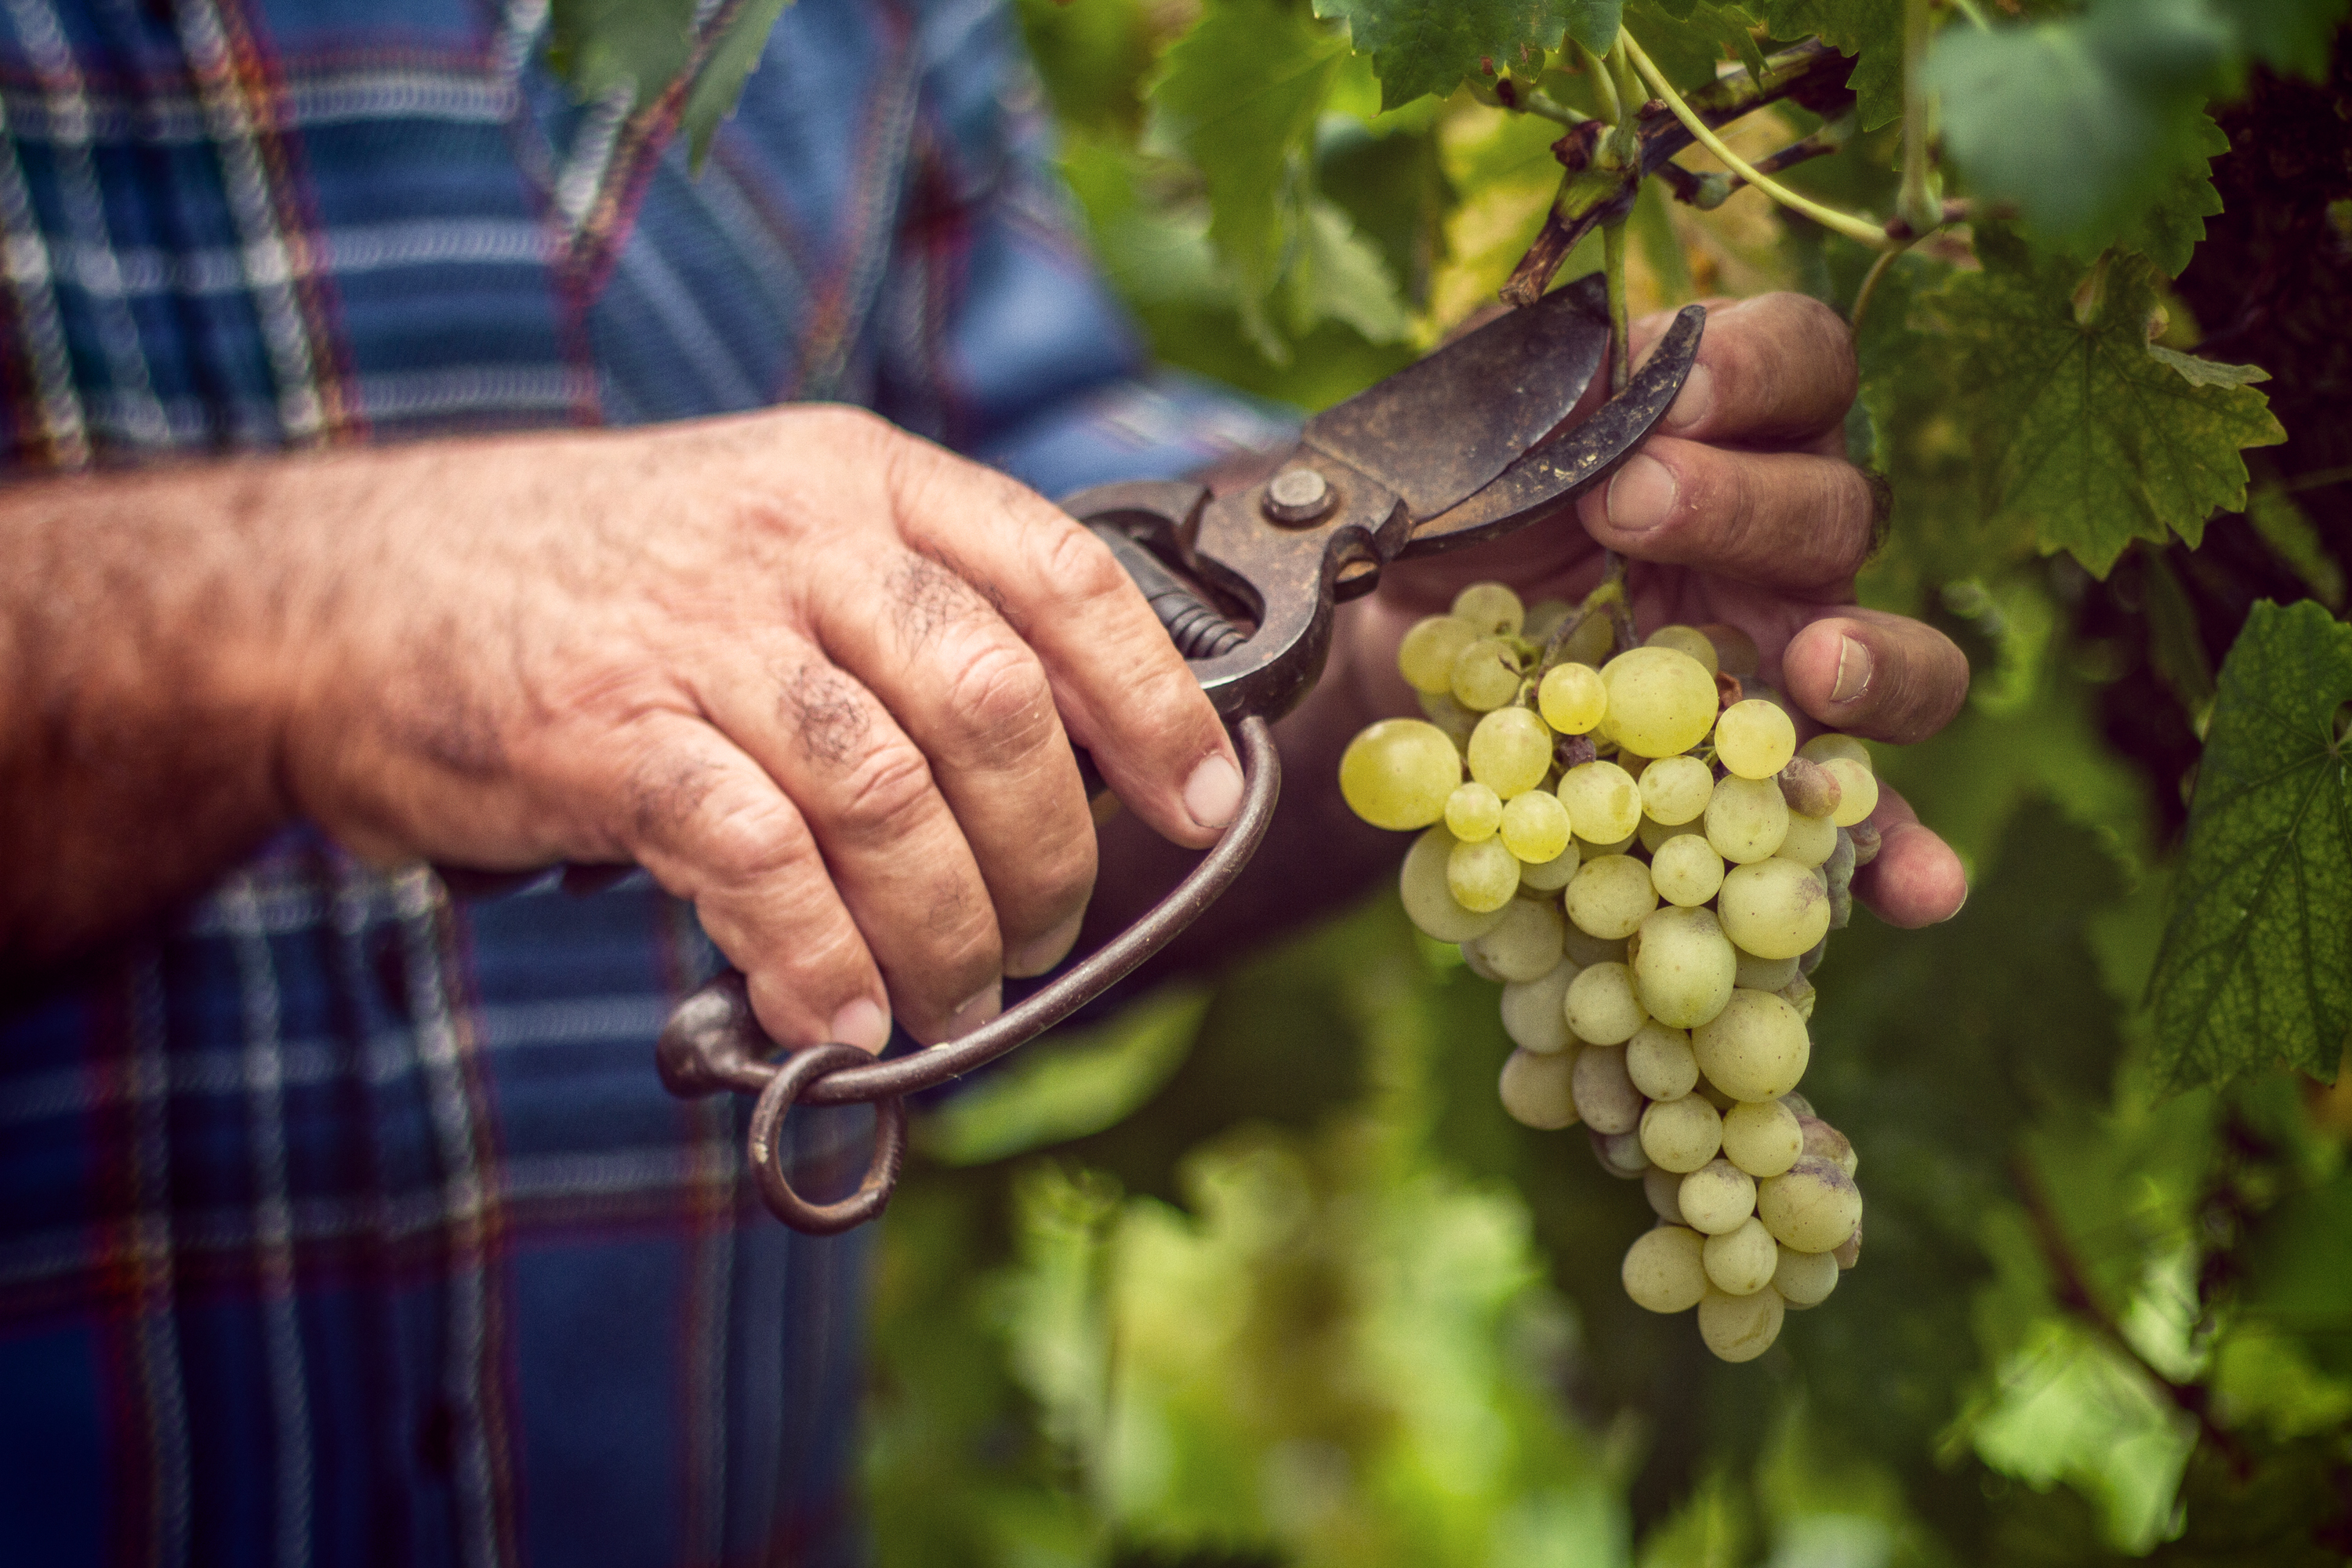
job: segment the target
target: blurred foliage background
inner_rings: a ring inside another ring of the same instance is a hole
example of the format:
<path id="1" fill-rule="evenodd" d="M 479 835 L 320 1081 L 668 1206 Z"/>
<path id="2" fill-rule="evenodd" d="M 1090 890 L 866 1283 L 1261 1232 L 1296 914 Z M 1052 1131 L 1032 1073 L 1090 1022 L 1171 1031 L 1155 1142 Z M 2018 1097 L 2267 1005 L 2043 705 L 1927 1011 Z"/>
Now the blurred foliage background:
<path id="1" fill-rule="evenodd" d="M 865 1466 L 878 1561 L 887 1565 L 1797 1565 L 2338 1563 L 2352 1551 L 2352 1095 L 2283 1071 L 2168 1097 L 2152 1085 L 2143 998 L 2214 668 L 2255 596 L 2341 601 L 2352 530 L 2344 519 L 2343 316 L 2294 332 L 2301 379 L 2242 321 L 2231 355 L 2273 366 L 2292 441 L 2259 462 L 2249 516 L 2215 520 L 2200 552 L 2137 546 L 2105 580 L 1983 532 L 1969 511 L 1965 447 L 1940 437 L 1906 301 L 1969 257 L 1940 242 L 1891 271 L 1859 340 L 1884 372 L 1853 436 L 1897 478 L 1898 531 L 1864 586 L 1870 601 L 1935 618 L 1970 653 L 1975 691 L 1958 723 L 1880 767 L 1965 857 L 1974 889 L 1960 919 L 1920 933 L 1856 919 L 1821 968 L 1809 1096 L 1856 1141 L 1869 1206 L 1864 1262 L 1757 1363 L 1727 1367 L 1705 1354 L 1689 1317 L 1653 1318 L 1624 1300 L 1617 1259 L 1651 1218 L 1639 1187 L 1602 1173 L 1581 1135 L 1532 1132 L 1503 1116 L 1493 1084 L 1508 1050 L 1489 986 L 1409 928 L 1390 892 L 1226 973 L 1150 994 L 1108 1023 L 1045 1040 L 929 1116 L 881 1237 Z M 1107 266 L 1169 363 L 1312 409 L 1409 361 L 1492 294 L 1535 231 L 1558 179 L 1549 126 L 1455 98 L 1384 113 L 1366 64 L 1341 52 L 1307 166 L 1286 170 L 1303 216 L 1291 262 L 1269 283 L 1211 245 L 1212 215 L 1167 54 L 1199 16 L 1184 0 L 1022 0 L 1073 191 Z M 2262 182 L 2352 105 L 2340 50 L 2332 83 L 2263 83 L 2222 125 L 2263 157 L 2215 167 L 2231 205 L 2210 238 L 2235 282 L 2191 268 L 2164 299 L 2184 348 L 2262 265 L 2320 311 L 2352 275 L 2340 158 Z M 1636 306 L 1788 287 L 1850 306 L 1864 257 L 1746 192 L 1712 213 L 1665 203 L 1650 185 L 1635 217 Z M 1864 142 L 1794 176 L 1851 205 L 1885 205 L 1895 152 Z M 1734 145 L 1764 152 L 1812 128 L 1787 108 L 1744 124 Z M 1309 27 L 1304 9 L 1268 3 L 1256 26 Z"/>

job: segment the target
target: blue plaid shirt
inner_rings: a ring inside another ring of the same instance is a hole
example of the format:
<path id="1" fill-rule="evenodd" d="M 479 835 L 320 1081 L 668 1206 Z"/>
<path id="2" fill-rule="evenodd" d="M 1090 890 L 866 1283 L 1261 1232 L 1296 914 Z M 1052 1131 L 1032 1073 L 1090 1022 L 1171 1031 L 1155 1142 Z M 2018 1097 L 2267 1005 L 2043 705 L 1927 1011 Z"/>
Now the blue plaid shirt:
<path id="1" fill-rule="evenodd" d="M 426 872 L 378 876 L 299 828 L 164 923 L 0 1002 L 0 1560 L 9 1563 L 835 1563 L 858 1555 L 849 1486 L 866 1235 L 818 1242 L 786 1233 L 751 1202 L 740 1163 L 741 1103 L 673 1101 L 651 1072 L 650 1044 L 669 1004 L 714 963 L 690 913 L 638 879 L 606 892 L 459 904 Z M 697 179 L 664 111 L 571 100 L 543 70 L 546 0 L 0 0 L 0 462 L 16 477 L 183 453 L 392 440 L 447 431 L 675 419 L 803 398 L 852 399 L 1046 489 L 1179 472 L 1274 433 L 1251 412 L 1196 385 L 1141 378 L 1138 340 L 1071 240 L 1065 199 L 1045 173 L 1036 86 L 1000 0 L 799 0 Z M 855 1111 L 798 1121 L 802 1181 L 845 1180 L 865 1150 Z"/>

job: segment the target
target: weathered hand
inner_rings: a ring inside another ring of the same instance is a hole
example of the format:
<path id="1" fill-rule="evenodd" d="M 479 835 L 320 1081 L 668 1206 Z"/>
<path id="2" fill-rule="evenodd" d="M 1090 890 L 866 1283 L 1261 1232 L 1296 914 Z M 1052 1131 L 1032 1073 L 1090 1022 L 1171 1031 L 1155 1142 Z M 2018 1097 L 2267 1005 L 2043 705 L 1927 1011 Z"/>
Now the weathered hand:
<path id="1" fill-rule="evenodd" d="M 1241 777 L 1217 718 L 1132 585 L 1100 542 L 1026 489 L 851 409 L 803 407 L 638 432 L 520 437 L 364 454 L 299 466 L 283 498 L 331 522 L 336 589 L 292 616 L 306 668 L 282 740 L 290 804 L 371 857 L 505 868 L 572 861 L 637 861 L 696 908 L 711 937 L 747 973 L 760 1020 L 781 1043 L 843 1040 L 878 1049 L 893 1015 L 927 1042 L 973 1027 L 997 1010 L 999 976 L 1044 971 L 1073 942 L 1096 875 L 1096 835 L 1069 742 L 1084 744 L 1134 815 L 1172 840 L 1204 846 L 1236 806 Z"/>
<path id="2" fill-rule="evenodd" d="M 1533 527 L 1493 545 L 1390 568 L 1376 596 L 1347 629 L 1367 678 L 1387 671 L 1386 706 L 1409 711 L 1412 695 L 1393 675 L 1393 644 L 1415 618 L 1443 609 L 1461 584 L 1484 578 L 1508 581 L 1527 598 L 1580 598 L 1601 580 L 1604 545 L 1630 558 L 1627 584 L 1639 626 L 1724 622 L 1747 631 L 1761 651 L 1763 677 L 1822 725 L 1900 744 L 1932 735 L 1955 715 L 1968 690 L 1966 658 L 1946 637 L 1919 622 L 1856 605 L 1853 576 L 1872 548 L 1874 504 L 1869 480 L 1845 459 L 1843 424 L 1857 382 L 1847 329 L 1830 310 L 1803 296 L 1775 294 L 1711 307 L 1696 369 L 1657 433 L 1604 484 L 1579 500 L 1580 529 L 1561 522 Z M 1967 892 L 1958 858 L 1888 789 L 1874 819 L 1885 837 L 1880 858 L 1857 879 L 1856 890 L 1884 918 L 1901 926 L 1930 923 L 1956 913 Z M 1634 325 L 1637 355 L 1662 332 L 1670 318 L 1660 315 Z"/>

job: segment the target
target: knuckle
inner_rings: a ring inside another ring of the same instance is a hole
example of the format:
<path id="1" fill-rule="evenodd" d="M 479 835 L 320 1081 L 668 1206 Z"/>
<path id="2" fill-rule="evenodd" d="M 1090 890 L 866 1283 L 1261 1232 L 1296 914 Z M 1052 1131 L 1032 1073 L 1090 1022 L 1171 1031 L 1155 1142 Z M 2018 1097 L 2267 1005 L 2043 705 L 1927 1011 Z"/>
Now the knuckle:
<path id="1" fill-rule="evenodd" d="M 1869 554 L 1873 540 L 1875 500 L 1868 480 L 1859 468 L 1841 460 L 1828 459 L 1820 502 L 1821 514 L 1832 521 L 1830 526 L 1813 531 L 1812 536 L 1823 556 L 1823 565 L 1835 575 L 1857 572 Z"/>
<path id="2" fill-rule="evenodd" d="M 1852 331 L 1841 314 L 1822 301 L 1808 295 L 1790 293 L 1774 296 L 1786 318 L 1788 332 L 1802 354 L 1790 356 L 1790 363 L 1805 365 L 1808 374 L 1828 374 L 1834 378 L 1833 388 L 1849 400 L 1858 384 L 1858 369 Z"/>
<path id="3" fill-rule="evenodd" d="M 929 814 L 936 795 L 927 759 L 910 744 L 890 742 L 872 748 L 857 762 L 836 809 L 829 814 L 835 827 L 863 842 L 886 842 L 912 834 Z"/>
<path id="4" fill-rule="evenodd" d="M 1054 586 L 1059 595 L 1080 603 L 1101 600 L 1134 591 L 1130 581 L 1107 546 L 1090 531 L 1072 521 L 1047 523 L 1041 544 L 1039 566 L 1041 578 Z"/>
<path id="5" fill-rule="evenodd" d="M 1038 858 L 1043 863 L 1038 873 L 1042 901 L 1056 910 L 1083 906 L 1091 896 L 1097 870 L 1097 852 L 1095 836 L 1090 830 L 1069 835 L 1057 848 L 1050 847 Z"/>
<path id="6" fill-rule="evenodd" d="M 763 796 L 749 791 L 716 790 L 701 803 L 700 857 L 709 871 L 723 885 L 737 886 L 793 876 L 817 874 L 814 844 L 798 813 L 781 795 Z"/>
<path id="7" fill-rule="evenodd" d="M 1014 756 L 1034 749 L 1050 738 L 1055 712 L 1051 685 L 1038 658 L 1027 646 L 1007 633 L 982 636 L 968 658 L 961 659 L 946 690 L 946 709 L 968 744 L 991 760 Z"/>
<path id="8" fill-rule="evenodd" d="M 1170 648 L 1171 658 L 1140 661 L 1122 695 L 1127 706 L 1123 716 L 1154 749 L 1191 752 L 1214 747 L 1215 720 L 1198 682 Z"/>

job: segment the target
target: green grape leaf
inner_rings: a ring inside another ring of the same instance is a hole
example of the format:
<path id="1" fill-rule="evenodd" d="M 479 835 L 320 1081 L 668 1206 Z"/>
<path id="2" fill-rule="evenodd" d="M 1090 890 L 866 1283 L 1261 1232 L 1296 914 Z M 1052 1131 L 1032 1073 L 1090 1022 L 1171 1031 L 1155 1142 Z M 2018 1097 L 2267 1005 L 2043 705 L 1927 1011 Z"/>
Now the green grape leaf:
<path id="1" fill-rule="evenodd" d="M 2230 138 L 2210 116 L 2200 111 L 2195 118 L 2196 148 L 2175 169 L 2152 203 L 2118 236 L 2118 243 L 2149 257 L 2170 277 L 2182 273 L 2205 233 L 2204 218 L 2221 214 L 2223 205 L 2211 181 L 2210 159 L 2230 151 Z M 2073 253 L 2087 262 L 2096 252 L 2075 247 Z"/>
<path id="2" fill-rule="evenodd" d="M 1308 155 L 1315 126 L 1349 50 L 1341 36 L 1271 0 L 1212 0 L 1192 27 L 1167 50 L 1146 94 L 1159 116 L 1155 132 L 1173 143 L 1202 173 L 1208 190 L 1211 241 L 1232 271 L 1245 321 L 1272 355 L 1286 352 L 1265 324 L 1265 307 L 1287 265 L 1309 201 Z"/>
<path id="3" fill-rule="evenodd" d="M 2247 517 L 2263 541 L 2321 602 L 2340 613 L 2345 607 L 2347 584 L 2344 571 L 2329 552 L 2319 531 L 2284 489 L 2273 485 L 2255 491 L 2247 508 Z"/>
<path id="4" fill-rule="evenodd" d="M 1762 51 L 1750 32 L 1758 21 L 1737 5 L 1718 4 L 1714 0 L 1626 0 L 1625 23 L 1668 79 L 1685 89 L 1714 81 L 1718 62 L 1727 56 L 1738 59 L 1755 75 L 1764 69 Z"/>
<path id="5" fill-rule="evenodd" d="M 2195 546 L 2211 512 L 2243 508 L 2248 480 L 2240 449 L 2285 439 L 2263 395 L 2250 386 L 2200 384 L 2150 348 L 2146 325 L 2156 305 L 2153 266 L 2137 255 L 2114 255 L 2081 289 L 2072 263 L 2029 250 L 2013 234 L 1985 225 L 1976 238 L 1982 271 L 1958 274 L 1922 302 L 1926 313 L 1954 340 L 1955 406 L 1970 419 L 1980 500 L 1990 529 L 2028 524 L 2042 551 L 2066 550 L 2101 576 L 2134 538 L 2163 543 L 2171 531 Z"/>
<path id="6" fill-rule="evenodd" d="M 1953 26 L 1938 37 L 1926 64 L 1926 82 L 1940 95 L 1940 123 L 1948 154 L 1978 196 L 2013 203 L 2035 232 L 2083 256 L 2132 234 L 2151 208 L 2177 199 L 2184 174 L 2201 170 L 2210 145 L 2202 110 L 2207 97 L 2224 86 L 2236 59 L 2232 32 L 2199 0 L 2095 0 L 2084 15 L 1990 31 Z"/>
<path id="7" fill-rule="evenodd" d="M 1382 255 L 1335 203 L 1317 197 L 1304 213 L 1297 256 L 1287 281 L 1293 334 L 1302 338 L 1325 320 L 1345 322 L 1373 344 L 1399 342 L 1410 331 L 1411 321 Z"/>
<path id="8" fill-rule="evenodd" d="M 582 101 L 600 100 L 624 86 L 633 90 L 633 109 L 653 100 L 688 65 L 692 56 L 695 0 L 551 0 L 549 62 Z"/>
<path id="9" fill-rule="evenodd" d="M 2229 18 L 2236 30 L 2240 46 L 2248 55 L 2269 65 L 2315 79 L 2324 79 L 2328 69 L 2333 35 L 2347 15 L 2346 0 L 2209 0 L 2210 5 Z"/>
<path id="10" fill-rule="evenodd" d="M 2157 343 L 2149 343 L 2147 352 L 2160 363 L 2167 365 L 2194 386 L 2245 386 L 2271 380 L 2268 372 L 2257 365 L 2225 363 L 2179 352 Z"/>
<path id="11" fill-rule="evenodd" d="M 1381 83 L 1383 106 L 1392 108 L 1426 94 L 1446 95 L 1465 77 L 1493 76 L 1515 66 L 1538 63 L 1543 51 L 1558 48 L 1568 36 L 1600 52 L 1611 47 L 1620 26 L 1621 0 L 1314 0 L 1316 16 L 1346 22 L 1356 51 L 1371 55 Z"/>
<path id="12" fill-rule="evenodd" d="M 688 139 L 690 167 L 698 174 L 720 123 L 733 112 L 750 76 L 758 67 L 770 35 L 791 0 L 746 0 L 711 49 L 690 90 L 681 114 L 680 129 Z"/>
<path id="13" fill-rule="evenodd" d="M 2352 1017 L 2352 764 L 2338 723 L 2338 710 L 2352 698 L 2352 630 L 2313 601 L 2284 606 L 2259 602 L 2223 665 L 2190 814 L 2173 908 L 2151 981 L 2158 1070 L 2176 1085 L 2218 1082 L 2281 1059 L 2321 1079 L 2334 1080 Z"/>
<path id="14" fill-rule="evenodd" d="M 1793 39 L 1813 33 L 1855 60 L 1847 83 L 1856 95 L 1863 130 L 1873 130 L 1899 119 L 1903 111 L 1904 0 L 1764 0 L 1764 17 L 1774 37 Z"/>

